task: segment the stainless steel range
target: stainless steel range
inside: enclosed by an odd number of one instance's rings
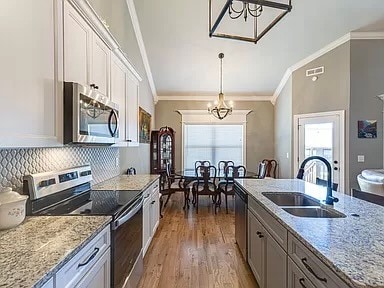
[[[94,191],[91,189],[92,173],[89,165],[86,165],[65,170],[28,175],[24,177],[24,193],[30,195],[30,200],[28,203],[28,214],[31,215],[108,215],[112,216],[111,233],[111,258],[111,287],[136,287],[141,277],[143,266],[142,248],[143,222],[142,208],[143,204],[143,196],[141,191],[113,191],[109,190],[99,191]]]

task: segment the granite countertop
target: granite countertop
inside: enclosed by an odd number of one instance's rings
[[[27,218],[22,225],[12,229],[0,231],[0,287],[40,287],[47,281],[67,262],[95,236],[105,227],[111,222],[111,216],[36,216]]]
[[[295,179],[243,179],[236,181],[254,198],[294,235],[302,242],[341,278],[352,287],[384,287],[384,207],[379,206],[344,194],[334,192],[334,196],[339,197],[339,202],[334,204],[334,209],[345,214],[347,218],[302,218],[291,215],[262,195],[262,192],[302,192],[322,200],[326,197],[326,188]],[[350,215],[354,213],[358,214],[359,218]]]
[[[141,174],[139,175],[121,175],[107,180],[101,183],[92,186],[92,190],[110,190],[131,191],[139,191],[144,190],[150,186],[153,182],[159,179],[160,175],[146,174]]]

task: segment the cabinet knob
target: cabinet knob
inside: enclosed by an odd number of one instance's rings
[[[257,230],[256,235],[258,235],[259,238],[263,238],[264,236],[259,230],[258,232]]]
[[[153,204],[157,201],[154,200],[150,203]]]

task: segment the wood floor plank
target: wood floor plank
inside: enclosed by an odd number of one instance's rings
[[[161,220],[157,231],[144,259],[144,273],[139,284],[139,288],[193,288],[197,287],[232,288],[258,288],[257,284],[249,267],[242,257],[235,241],[235,234],[233,204],[232,196],[228,198],[229,214],[225,214],[225,208],[218,209],[217,214],[214,213],[211,201],[208,197],[199,197],[199,214],[191,207],[185,211],[182,209],[184,197],[181,193],[172,196],[163,212],[164,216]]]

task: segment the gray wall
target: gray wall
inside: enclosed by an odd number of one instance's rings
[[[152,95],[142,59],[135,35],[126,0],[111,0],[107,1],[103,0],[88,0],[99,16],[106,21],[109,26],[109,29],[118,42],[130,61],[144,80],[140,82],[139,95],[139,105],[145,110],[152,115],[152,127],[154,127],[154,116],[155,110]],[[138,173],[149,173],[149,148],[149,144],[144,144],[140,143],[140,148],[120,148],[120,152],[121,172],[132,166],[136,168]]]
[[[257,163],[265,158],[273,158],[274,152],[274,123],[274,116],[273,105],[269,102],[265,101],[257,102],[247,102],[239,101],[235,103],[235,109],[244,110],[250,110],[254,111],[247,116],[247,123],[246,154],[247,168],[251,171],[256,171]],[[176,163],[175,167],[177,170],[181,169],[182,133],[181,115],[174,111],[179,110],[206,110],[208,102],[198,101],[159,101],[156,105],[156,121],[155,119],[157,129],[163,126],[170,126],[176,131],[175,140],[176,149],[175,158]]]
[[[330,111],[342,110],[346,111],[345,120],[345,156],[346,154],[344,176],[346,180],[345,190],[349,192],[349,182],[348,178],[349,172],[349,141],[347,140],[349,136],[349,108],[350,86],[350,42],[347,42],[316,59],[292,73],[292,115]],[[325,73],[319,76],[318,81],[312,81],[310,77],[306,77],[306,70],[318,67],[325,66]],[[297,164],[293,160],[293,165]]]
[[[362,170],[370,168],[383,168],[383,102],[376,97],[376,96],[384,93],[384,83],[383,79],[384,69],[384,40],[351,40],[351,83],[350,106],[350,133],[349,137],[350,149],[349,160],[350,166],[350,170],[349,174],[350,178],[351,188],[358,188],[356,177]],[[378,120],[378,134],[376,139],[359,139],[357,133],[357,120]],[[360,163],[357,162],[357,155],[365,155],[365,163]]]
[[[279,178],[292,178],[292,162],[291,158],[293,157],[292,138],[292,77],[290,77],[280,94],[275,104],[274,117],[274,152],[275,158],[279,164],[278,165],[278,174]]]

